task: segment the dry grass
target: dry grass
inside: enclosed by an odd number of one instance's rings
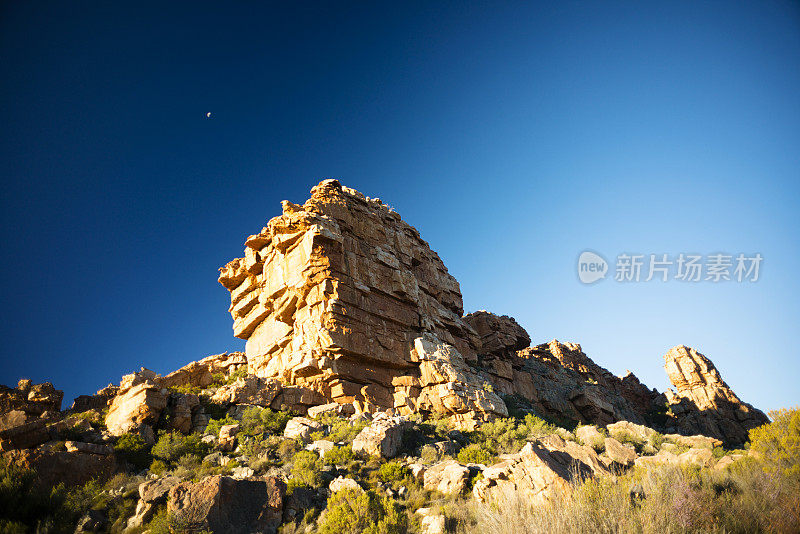
[[[517,534],[522,533],[581,533],[635,532],[648,533],[713,532],[747,533],[756,532],[774,532],[781,533],[800,532],[800,493],[797,481],[764,470],[760,463],[747,459],[725,472],[667,467],[647,471],[638,469],[617,478],[596,479],[576,484],[573,494],[559,498],[544,506],[532,507],[518,493],[508,492],[490,505],[481,505],[473,501],[464,504],[465,509],[449,513],[451,531],[468,533]],[[643,490],[645,498],[633,498],[630,491],[636,484]]]

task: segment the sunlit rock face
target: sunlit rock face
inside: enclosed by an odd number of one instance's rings
[[[666,394],[671,410],[675,415],[677,430],[682,433],[697,433],[718,438],[728,443],[742,443],[748,440],[747,430],[768,423],[768,419],[763,412],[746,403],[742,402],[725,382],[712,362],[705,356],[694,349],[680,344],[672,349],[665,355],[665,369],[676,391],[667,390]]]
[[[330,400],[361,403],[366,408],[396,408],[401,414],[425,409],[469,416],[506,413],[505,404],[483,385],[488,379],[468,364],[477,362],[476,344],[480,343],[473,328],[462,319],[463,307],[459,285],[416,229],[404,222],[391,208],[333,180],[325,180],[311,190],[311,197],[302,206],[283,201],[283,214],[270,220],[261,232],[246,239],[244,257],[233,260],[221,269],[220,283],[230,290],[234,335],[247,340],[246,353],[251,374],[279,379],[284,383],[308,387]]]
[[[593,362],[576,343],[554,341],[530,347],[531,337],[513,318],[480,311],[464,316],[459,284],[417,231],[388,206],[330,179],[312,188],[311,197],[302,206],[283,200],[283,214],[270,220],[259,233],[246,238],[244,255],[222,267],[219,282],[230,291],[234,335],[246,340],[247,371],[283,391],[272,404],[299,410],[333,401],[367,411],[393,409],[402,415],[423,411],[452,415],[464,427],[508,413],[507,402],[522,400],[525,408],[556,421],[604,425],[623,420],[687,434],[703,433],[733,444],[746,440],[747,430],[766,420],[763,414],[738,400],[708,359],[688,347],[677,347],[668,353],[666,369],[678,391],[661,394],[644,386],[631,372],[619,378]]]

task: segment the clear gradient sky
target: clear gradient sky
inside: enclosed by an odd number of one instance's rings
[[[142,365],[163,373],[210,354],[244,348],[232,335],[228,292],[216,282],[217,268],[242,253],[244,239],[280,212],[280,199],[303,202],[312,186],[328,176],[390,204],[422,234],[460,282],[467,311],[482,309],[514,316],[539,344],[555,338],[578,342],[596,362],[619,374],[630,368],[650,387],[667,388],[662,356],[675,344],[689,344],[708,355],[741,398],[765,410],[800,404],[800,358],[797,338],[800,308],[800,4],[791,1],[715,2],[280,2],[29,2],[18,0],[0,4],[0,154],[2,257],[0,262],[1,340],[0,382],[10,384],[25,376],[66,389],[65,408],[79,393],[91,393]],[[613,259],[619,253],[761,253],[764,259],[758,283],[579,283],[575,259],[587,248]]]

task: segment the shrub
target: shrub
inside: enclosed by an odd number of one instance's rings
[[[477,532],[491,532],[495,534],[597,532],[636,532],[649,533],[672,532],[797,532],[800,527],[800,518],[797,513],[798,490],[765,471],[759,463],[750,459],[743,459],[732,465],[730,471],[722,472],[696,467],[684,468],[664,466],[644,470],[637,467],[618,477],[598,477],[581,482],[576,478],[573,482],[573,491],[556,495],[547,503],[532,506],[530,501],[510,488],[489,505],[476,504],[476,525],[458,524],[459,528]],[[630,488],[637,483],[645,497],[641,499],[631,499]]]
[[[325,454],[323,460],[326,465],[341,465],[345,466],[355,460],[355,455],[353,452],[351,444],[339,447],[335,447],[327,452]]]
[[[150,448],[145,441],[140,435],[127,433],[119,437],[114,446],[115,451],[126,461],[138,469],[144,469],[149,465],[152,460],[150,452]]]
[[[240,422],[226,414],[224,418],[213,419],[209,420],[209,422],[205,430],[204,434],[211,434],[217,436],[222,426],[239,423]]]
[[[232,373],[225,379],[224,384],[227,385],[233,384],[235,382],[240,379],[248,376],[248,368],[245,364],[239,368],[239,369]]]
[[[476,444],[470,444],[460,450],[457,456],[458,461],[462,463],[475,463],[487,465],[491,465],[493,463],[494,455],[489,451]]]
[[[351,421],[340,418],[334,415],[320,417],[321,422],[329,426],[330,430],[327,438],[335,443],[340,443],[351,444],[357,435],[367,426],[368,422],[361,420]]]
[[[432,445],[428,444],[423,446],[420,450],[420,458],[423,464],[429,465],[437,462],[441,460],[441,456],[438,450]]]
[[[288,412],[274,411],[268,408],[254,407],[244,410],[241,421],[242,431],[245,435],[255,436],[263,434],[271,434],[275,435],[282,434],[285,428],[286,423],[294,416]]]
[[[277,448],[277,453],[283,463],[290,461],[298,450],[300,450],[300,446],[296,440],[292,439],[286,439],[281,441]]]
[[[558,427],[531,413],[527,413],[523,419],[523,423],[528,433],[528,437],[537,437],[556,433]]]
[[[352,489],[345,489],[334,494],[328,501],[327,510],[320,519],[319,526],[319,534],[399,534],[407,531],[407,517],[393,501],[387,497],[380,498],[370,491],[362,492]]]
[[[784,409],[769,412],[773,422],[751,430],[749,434],[751,444],[750,449],[757,455],[761,457],[768,468],[777,470],[794,479],[800,479],[800,408]]]
[[[164,475],[169,469],[169,466],[161,460],[155,459],[151,464],[149,468],[150,473],[160,476]]]
[[[317,453],[312,451],[301,450],[294,455],[292,468],[291,470],[292,478],[290,484],[292,488],[301,486],[318,487],[321,483],[321,476],[322,462]]]
[[[162,431],[156,444],[152,447],[151,454],[157,458],[169,462],[176,462],[181,456],[192,454],[201,457],[207,454],[209,448],[208,444],[202,442],[200,434],[192,434],[185,436],[179,433],[169,432],[169,433]]]
[[[402,482],[410,473],[407,467],[396,461],[388,462],[380,466],[376,472],[376,477],[385,483]]]

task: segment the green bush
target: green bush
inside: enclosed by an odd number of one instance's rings
[[[351,462],[355,460],[355,455],[352,449],[352,444],[339,447],[335,447],[327,452],[325,454],[323,460],[326,465],[339,465],[346,466]]]
[[[294,456],[296,452],[300,450],[300,444],[296,440],[292,439],[285,439],[279,443],[277,449],[277,453],[282,462],[286,463],[290,461]]]
[[[487,465],[487,466],[493,464],[494,456],[490,451],[483,448],[477,444],[470,444],[460,450],[457,456],[458,461],[462,463],[475,463]]]
[[[294,455],[292,468],[291,470],[292,478],[288,484],[291,489],[302,486],[306,486],[315,488],[321,485],[321,477],[322,461],[316,452],[311,451],[301,450]]]
[[[437,462],[442,459],[441,455],[436,447],[427,443],[426,445],[422,446],[420,450],[420,458],[423,464],[429,465]]]
[[[254,407],[244,410],[241,422],[242,426],[242,432],[247,435],[254,436],[265,434],[279,435],[282,434],[288,421],[294,416],[288,412],[274,411],[268,408]]]
[[[749,434],[751,451],[763,460],[767,468],[776,470],[793,479],[800,481],[800,408],[773,410],[769,414],[773,422],[751,430]]]
[[[401,463],[396,461],[388,462],[380,466],[376,472],[376,477],[385,483],[402,482],[410,473],[409,469]]]
[[[154,459],[149,468],[150,473],[160,476],[164,475],[169,469],[169,467],[166,463],[158,459]]]
[[[229,375],[225,380],[225,385],[229,385],[232,384],[241,378],[244,378],[248,376],[248,367],[245,365]]]
[[[239,423],[239,421],[233,418],[226,414],[225,417],[216,419],[211,419],[208,424],[204,432],[206,434],[211,434],[217,436],[222,426]]]
[[[192,434],[185,436],[176,432],[167,432],[161,431],[157,442],[152,448],[151,453],[154,457],[162,460],[166,462],[175,462],[180,458],[185,455],[193,454],[202,457],[206,455],[209,449],[209,445],[202,442],[200,434]]]
[[[114,448],[118,455],[130,464],[140,470],[145,468],[151,463],[152,459],[150,452],[150,448],[145,441],[140,435],[127,433],[119,437],[115,443]]]
[[[320,519],[319,526],[319,534],[401,534],[407,531],[408,523],[406,515],[395,502],[387,497],[378,497],[372,491],[362,492],[352,489],[345,489],[334,494],[328,501],[327,510]]]
[[[318,421],[330,428],[327,439],[336,443],[340,443],[350,444],[355,438],[361,430],[367,426],[368,422],[360,420],[354,421],[340,418],[334,414],[326,414],[317,418]]]

